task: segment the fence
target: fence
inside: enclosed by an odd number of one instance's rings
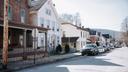
[[[46,48],[40,48],[34,49],[31,47],[27,48],[9,48],[9,49],[8,53],[9,51],[8,56],[8,64],[7,64],[9,69],[14,69],[23,68],[27,66],[31,66],[36,64],[40,64],[43,63],[44,59],[44,57],[48,56],[48,54],[46,50],[44,49]],[[2,69],[2,48],[0,51],[0,69]]]

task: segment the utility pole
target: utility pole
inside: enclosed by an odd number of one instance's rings
[[[4,19],[3,23],[4,21],[3,30],[3,48],[2,59],[3,69],[7,69],[8,57],[8,1],[10,0],[4,0]]]

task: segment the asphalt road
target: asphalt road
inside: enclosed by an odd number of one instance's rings
[[[16,72],[128,72],[128,48],[124,47],[123,48],[119,48],[115,49],[112,51],[111,52],[96,56],[82,56],[69,59],[65,60],[50,64],[39,66],[32,68],[30,68],[18,71]]]

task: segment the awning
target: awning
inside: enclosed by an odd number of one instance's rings
[[[76,42],[79,37],[62,37],[62,41],[63,43],[68,42]]]
[[[9,25],[10,29],[11,27],[24,28],[22,29],[26,28],[29,29],[33,29],[37,28],[39,30],[45,31],[50,30],[50,29],[37,26],[26,24],[25,24],[18,22],[13,21],[9,21]],[[3,26],[3,18],[0,18],[0,26]]]

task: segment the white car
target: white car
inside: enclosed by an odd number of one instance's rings
[[[103,46],[99,46],[98,49],[99,53],[101,53],[105,52],[105,48]]]

